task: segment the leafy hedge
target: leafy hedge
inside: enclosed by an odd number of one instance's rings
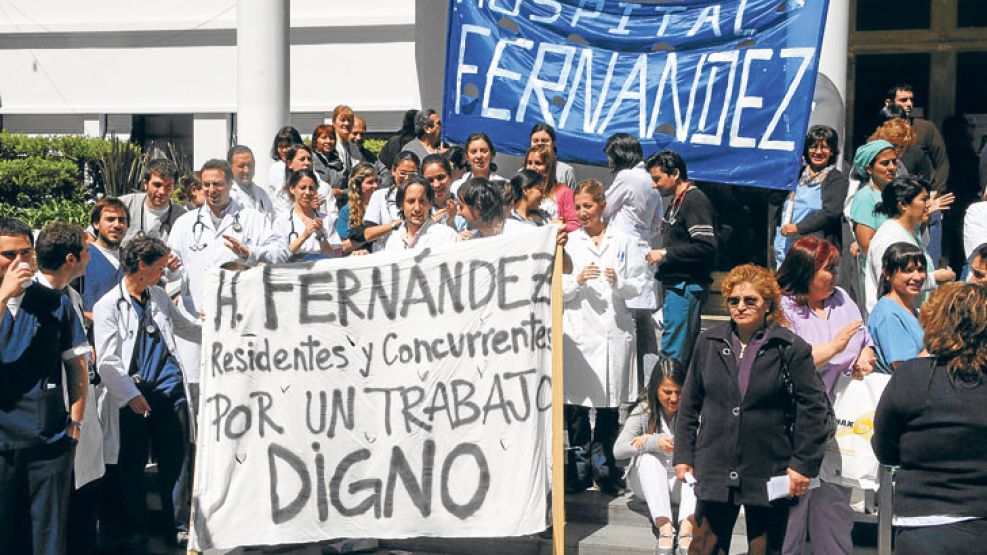
[[[140,149],[135,145],[118,141],[73,135],[52,137],[38,137],[0,132],[0,203],[24,209],[48,206],[54,201],[69,201],[77,203],[86,203],[104,194],[104,174],[100,163],[113,153],[123,150],[140,157]]]
[[[25,207],[6,204],[0,204],[0,217],[5,218],[11,217],[19,219],[26,223],[34,229],[41,229],[47,224],[54,221],[63,221],[84,226],[88,224],[91,208],[88,203],[63,199],[54,199],[34,207]]]

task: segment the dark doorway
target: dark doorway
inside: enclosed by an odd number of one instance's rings
[[[929,90],[930,54],[926,53],[908,54],[857,55],[855,59],[854,97],[854,122],[852,140],[853,149],[847,149],[848,157],[852,159],[852,153],[859,145],[863,144],[876,127],[878,111],[883,104],[887,90],[896,83],[905,82],[910,83],[915,91],[916,99],[915,108],[919,116],[926,112]]]

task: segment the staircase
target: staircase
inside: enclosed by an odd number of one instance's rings
[[[654,553],[656,538],[650,525],[646,505],[627,494],[617,497],[607,496],[593,489],[582,493],[566,496],[566,553],[584,555],[610,555],[614,554],[649,555]],[[547,534],[504,538],[460,539],[420,538],[404,540],[380,540],[380,549],[384,552],[404,551],[420,555],[442,554],[509,555],[552,555],[551,537]],[[743,553],[746,549],[745,526],[742,514],[738,521],[731,544],[731,553]]]

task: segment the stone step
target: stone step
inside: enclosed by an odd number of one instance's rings
[[[609,524],[648,527],[650,519],[646,504],[642,501],[634,498],[630,494],[626,494],[616,497],[609,496],[594,489],[590,489],[578,494],[570,494],[566,496],[566,521],[592,524]]]

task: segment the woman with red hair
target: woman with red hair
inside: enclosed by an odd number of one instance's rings
[[[813,236],[799,238],[792,246],[776,275],[783,294],[781,304],[789,329],[811,345],[813,362],[832,401],[839,375],[852,373],[858,377],[873,370],[876,358],[872,340],[863,321],[859,308],[844,290],[836,285],[840,256],[839,250],[830,242]],[[851,553],[853,516],[850,506],[850,489],[823,481],[820,487],[807,493],[790,511],[783,553],[801,553],[804,547],[807,529],[811,534],[814,551],[821,553]]]
[[[748,263],[732,269],[721,285],[731,320],[700,333],[683,389],[675,426],[674,463],[678,479],[690,481],[694,474],[697,503],[691,553],[728,553],[733,529],[740,507],[744,506],[749,553],[781,553],[786,531],[790,501],[768,496],[768,483],[787,482],[789,496],[803,496],[808,492],[810,479],[818,475],[826,443],[832,432],[824,386],[814,368],[812,347],[785,327],[786,318],[781,309],[781,290],[771,271]]]

